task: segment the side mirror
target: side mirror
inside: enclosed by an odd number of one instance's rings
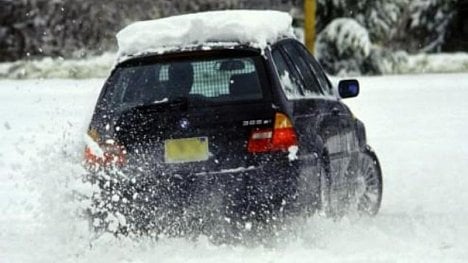
[[[344,80],[340,81],[338,86],[339,96],[344,99],[346,98],[350,98],[357,97],[359,93],[360,89],[360,88],[358,80],[352,79],[348,80]]]

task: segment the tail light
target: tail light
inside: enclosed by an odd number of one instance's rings
[[[98,143],[100,140],[98,133],[94,130],[92,130],[88,133],[90,141],[89,142],[85,149],[84,155],[85,159],[85,164],[91,167],[106,167],[114,165],[119,166],[125,165],[126,161],[126,151],[124,147],[118,144],[113,140],[108,140],[103,143]]]
[[[297,146],[297,136],[291,121],[285,114],[281,113],[276,113],[275,118],[275,123],[273,129],[257,129],[253,131],[249,140],[248,145],[248,152],[253,153],[259,153],[279,151],[286,151],[292,146]]]

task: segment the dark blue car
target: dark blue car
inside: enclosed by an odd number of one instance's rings
[[[106,82],[99,98],[89,129],[89,136],[95,141],[86,150],[86,162],[89,172],[88,179],[102,188],[101,195],[95,200],[92,211],[96,218],[105,219],[109,213],[117,213],[125,218],[125,224],[121,224],[118,232],[159,233],[175,229],[202,229],[222,224],[241,226],[266,223],[296,215],[312,215],[318,211],[330,216],[340,217],[350,210],[357,210],[360,214],[374,215],[379,211],[382,195],[382,174],[376,155],[367,144],[364,124],[356,118],[341,100],[357,96],[359,92],[359,83],[355,80],[342,81],[334,88],[318,63],[299,41],[288,37],[278,39],[261,49],[241,43],[227,47],[223,44],[211,45],[209,49],[197,46],[187,49],[177,49],[159,54],[152,53],[127,59],[117,65]],[[105,220],[97,221],[94,226],[105,226]]]

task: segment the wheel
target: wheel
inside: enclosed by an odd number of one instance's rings
[[[364,215],[373,216],[377,214],[381,206],[383,187],[381,167],[376,155],[368,145],[360,155],[357,172],[355,196],[357,203],[357,210],[359,214]]]

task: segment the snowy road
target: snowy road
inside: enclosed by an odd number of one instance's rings
[[[83,220],[76,214],[78,203],[67,198],[71,191],[85,191],[79,181],[82,170],[79,164],[82,151],[82,137],[103,80],[60,80],[0,81],[0,262],[314,262],[442,262],[468,262],[468,140],[468,109],[466,102],[468,95],[468,74],[449,75],[393,76],[361,79],[362,92],[360,98],[348,101],[355,114],[367,124],[369,141],[380,157],[384,173],[384,195],[381,213],[376,218],[357,221],[350,217],[336,223],[320,218],[311,219],[295,237],[291,236],[288,242],[267,247],[216,247],[206,241],[166,240],[155,243],[148,241],[135,242],[104,237],[93,240]]]

